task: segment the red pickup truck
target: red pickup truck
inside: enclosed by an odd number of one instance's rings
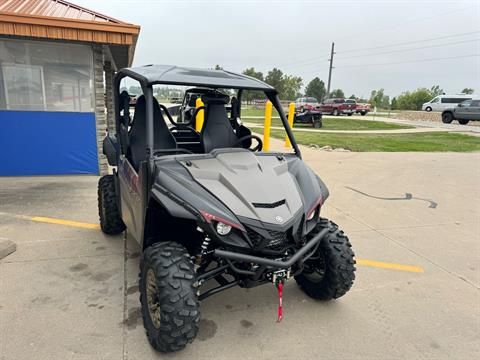
[[[366,103],[356,103],[356,111],[357,115],[358,113],[362,115],[363,116],[367,114],[367,113],[371,111],[371,109],[370,104]],[[353,101],[355,101],[354,99]]]
[[[333,98],[331,99],[327,99],[320,105],[320,109],[323,114],[330,114],[336,116],[343,115],[341,114],[346,114],[350,116],[354,114],[356,110],[356,103],[347,102],[344,98]]]

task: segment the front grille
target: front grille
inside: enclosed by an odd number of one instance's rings
[[[278,231],[268,230],[269,238],[263,236],[254,230],[246,226],[248,236],[252,244],[255,249],[260,250],[265,249],[275,251],[281,251],[287,247],[289,238],[288,237],[288,232],[282,232]]]
[[[279,251],[283,250],[286,246],[288,242],[287,232],[270,231],[270,229],[268,232],[272,238],[268,243],[266,247],[267,248],[271,250],[278,251]]]

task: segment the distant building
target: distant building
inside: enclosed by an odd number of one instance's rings
[[[108,126],[113,127],[112,77],[116,69],[131,65],[140,27],[105,16],[62,0],[0,0],[0,176],[70,174],[97,174],[106,172],[107,164],[102,153],[101,142]]]

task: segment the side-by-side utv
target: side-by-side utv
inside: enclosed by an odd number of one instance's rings
[[[355,261],[349,240],[333,222],[320,217],[321,209],[329,194],[326,185],[301,159],[301,155],[274,88],[254,78],[225,71],[150,65],[144,67],[121,69],[114,79],[116,131],[104,139],[103,150],[114,170],[112,175],[103,176],[98,183],[99,209],[101,229],[107,234],[119,234],[125,230],[138,241],[142,249],[139,285],[143,319],[149,342],[155,349],[165,352],[180,350],[195,338],[199,327],[200,302],[210,296],[235,286],[246,288],[269,283],[277,287],[280,297],[284,283],[292,277],[310,297],[327,300],[341,297],[350,289],[354,281]],[[262,140],[238,121],[241,116],[242,93],[249,90],[263,92],[277,110],[293,148],[293,153],[262,152]],[[157,84],[206,88],[201,97],[205,107],[195,109],[188,122],[176,122],[166,106],[160,104],[153,95],[153,86]],[[130,111],[130,96],[126,91],[120,92],[120,81],[128,76],[141,84],[143,94],[137,98],[134,111]],[[204,111],[204,127],[198,133],[192,126],[199,111]],[[280,304],[278,316],[282,316]]]

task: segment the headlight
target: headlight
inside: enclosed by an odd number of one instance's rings
[[[231,226],[221,222],[218,222],[216,226],[216,230],[218,234],[223,236],[229,234],[232,228]]]

